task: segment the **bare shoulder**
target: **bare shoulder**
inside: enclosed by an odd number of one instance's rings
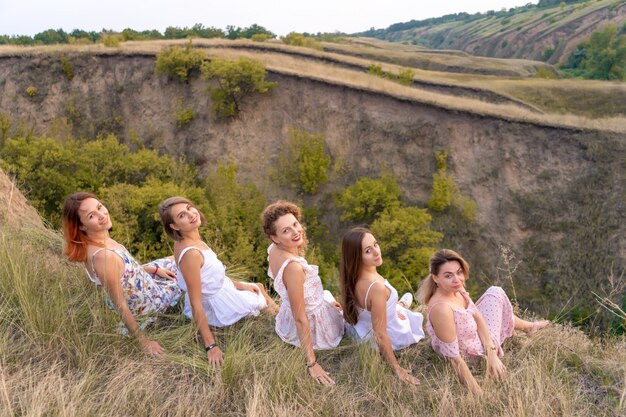
[[[446,325],[454,322],[454,313],[452,308],[445,302],[436,302],[429,309],[429,314],[430,320],[433,325],[433,327],[437,327],[437,325]]]
[[[283,280],[288,279],[295,278],[299,278],[304,279],[305,274],[302,265],[295,261],[290,261],[285,267],[283,273]]]
[[[204,262],[204,257],[199,248],[191,247],[191,249],[186,251],[183,255],[183,257],[179,259],[179,263],[181,267],[188,266],[186,265],[193,266],[199,265],[202,266]],[[180,254],[188,247],[181,247],[179,251],[175,251],[176,256],[180,258]]]

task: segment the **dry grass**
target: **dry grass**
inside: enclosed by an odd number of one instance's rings
[[[61,415],[84,416],[204,416],[208,415],[249,416],[351,416],[374,415],[408,416],[423,415],[461,416],[524,415],[559,416],[619,415],[625,413],[626,344],[623,339],[608,339],[601,343],[570,327],[555,325],[531,339],[516,336],[507,342],[504,362],[508,369],[507,381],[501,384],[484,380],[481,365],[474,369],[484,387],[485,400],[472,399],[443,360],[435,355],[426,340],[399,353],[400,364],[411,369],[423,382],[414,389],[398,381],[377,353],[367,346],[356,346],[346,339],[337,349],[318,353],[318,359],[337,381],[337,386],[330,388],[318,386],[307,376],[301,352],[282,343],[273,331],[273,317],[264,315],[215,332],[221,346],[225,347],[225,365],[219,370],[208,367],[191,323],[177,314],[165,315],[149,335],[164,346],[168,353],[163,359],[144,356],[131,340],[114,332],[117,316],[106,309],[102,293],[89,284],[82,268],[59,259],[61,239],[58,233],[40,228],[18,229],[3,225],[0,236],[0,417]]]
[[[567,80],[551,80],[541,84],[544,80],[505,80],[496,77],[417,70],[414,80],[418,83],[450,90],[449,94],[434,92],[432,88],[408,87],[375,77],[364,72],[371,61],[360,58],[274,43],[257,43],[244,41],[212,40],[193,40],[194,45],[208,49],[208,55],[226,58],[249,57],[264,62],[269,70],[277,73],[316,80],[330,84],[344,86],[372,93],[389,95],[397,98],[453,110],[518,122],[572,129],[585,129],[626,132],[626,119],[620,111],[609,110],[605,113],[613,117],[589,118],[589,113],[599,117],[605,114],[588,110],[602,108],[594,105],[562,107],[544,99],[544,89],[549,88],[553,102],[567,103],[573,92],[586,92],[585,96],[591,104],[615,93],[623,94],[623,87],[614,88],[611,83],[606,84]],[[120,48],[106,48],[101,45],[86,45],[23,47],[12,46],[0,47],[0,56],[25,55],[44,55],[61,52],[134,55],[139,54],[153,55],[169,44],[183,44],[188,41],[152,41],[123,43]],[[502,98],[512,104],[501,104],[455,95],[453,89],[473,91],[479,96],[483,93]],[[397,73],[402,67],[384,63],[384,69]],[[539,114],[538,108],[558,114]],[[619,96],[612,101],[621,102],[623,97]],[[521,100],[525,106],[513,104]],[[568,113],[574,107],[580,110]]]

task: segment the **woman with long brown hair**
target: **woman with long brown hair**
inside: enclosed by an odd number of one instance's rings
[[[470,268],[466,260],[453,250],[443,249],[434,254],[430,260],[430,275],[422,281],[418,293],[418,299],[423,304],[428,305],[427,322],[427,330],[430,336],[433,349],[439,354],[450,360],[455,371],[463,383],[467,385],[472,393],[480,395],[482,390],[467,365],[467,360],[475,360],[482,357],[486,358],[487,374],[497,380],[505,380],[506,368],[499,357],[503,356],[502,344],[516,329],[531,334],[547,326],[550,322],[546,320],[532,322],[521,319],[514,315],[512,306],[503,288],[492,286],[474,304],[464,287],[465,281],[469,278]]]
[[[84,263],[89,278],[95,283],[104,287],[109,307],[118,312],[128,332],[136,338],[144,351],[154,355],[163,354],[163,349],[158,343],[147,338],[141,330],[155,319],[151,314],[163,313],[178,302],[181,292],[176,282],[175,266],[171,259],[161,259],[141,266],[124,246],[112,239],[109,234],[112,224],[108,211],[93,193],[85,192],[78,192],[66,197],[63,213],[63,228],[66,244],[64,252],[71,261]]]
[[[379,350],[400,380],[415,385],[419,384],[419,380],[408,371],[400,366],[393,351],[405,348],[420,341],[425,336],[422,327],[423,316],[409,309],[413,297],[407,293],[399,301],[397,291],[376,270],[383,262],[380,247],[373,235],[366,227],[355,227],[343,236],[341,263],[340,269],[343,310],[346,322],[353,326],[355,336],[359,342],[374,339]]]
[[[329,292],[323,289],[317,266],[308,264],[304,257],[307,241],[305,230],[301,222],[301,212],[299,206],[285,201],[278,201],[266,207],[261,216],[263,230],[271,243],[268,249],[268,258],[269,262],[268,275],[273,281],[274,288],[281,297],[282,303],[276,318],[276,331],[280,338],[287,343],[303,348],[307,362],[307,369],[311,377],[318,383],[326,385],[334,385],[334,381],[316,360],[314,350],[335,348],[342,339],[344,331],[344,322],[340,306]]]

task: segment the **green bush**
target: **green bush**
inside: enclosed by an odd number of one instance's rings
[[[551,71],[544,67],[539,67],[541,68],[538,68],[533,78],[552,79],[556,79],[557,75],[552,71]]]
[[[271,36],[265,33],[259,33],[251,36],[250,40],[257,42],[264,42],[272,38],[271,37]]]
[[[385,276],[400,293],[407,291],[414,293],[420,280],[428,274],[428,261],[431,255],[436,251],[437,247],[443,236],[441,233],[431,230],[430,225],[432,218],[425,209],[421,209],[414,207],[397,207],[388,208],[371,225],[372,231],[380,244],[385,261],[378,272]]]
[[[74,75],[74,69],[72,64],[68,58],[64,55],[61,55],[59,59],[61,66],[61,68],[67,79],[70,81],[73,79]]]
[[[323,46],[317,39],[310,37],[306,36],[303,34],[295,32],[291,32],[281,38],[282,42],[288,45],[299,46],[311,48],[321,50],[323,50]]]
[[[398,73],[397,77],[397,81],[401,84],[406,85],[410,85],[413,83],[413,79],[415,75],[415,73],[412,69],[406,68],[405,68]]]
[[[442,151],[435,151],[435,156],[437,163],[437,172],[433,174],[433,187],[431,196],[427,204],[428,208],[436,212],[441,212],[448,209],[452,206],[458,209],[465,219],[469,222],[474,222],[476,218],[477,204],[472,198],[462,196],[458,187],[452,176],[447,171],[447,159],[449,154],[447,150]]]
[[[177,126],[179,129],[184,127],[190,123],[194,119],[196,115],[194,111],[192,109],[188,108],[182,108],[176,115],[176,120]]]
[[[243,100],[248,96],[256,92],[265,93],[276,87],[276,83],[265,81],[266,69],[261,62],[246,58],[242,58],[233,61],[215,58],[202,64],[201,69],[204,78],[208,80],[215,80],[217,85],[208,87],[211,94],[213,110],[218,117],[225,118],[235,117],[239,114]]]
[[[326,149],[323,135],[318,135],[297,129],[291,129],[289,140],[287,145],[278,157],[278,165],[272,176],[277,179],[279,183],[297,188],[301,191],[312,195],[315,194],[320,186],[328,181],[328,171],[332,161]]]
[[[338,208],[342,209],[341,220],[347,222],[371,224],[382,212],[400,206],[400,189],[395,178],[390,174],[385,174],[378,179],[366,178],[360,178],[353,184],[345,188],[335,199]]]
[[[120,36],[116,35],[105,35],[102,37],[102,41],[105,47],[115,47],[115,48],[119,47],[120,43]]]
[[[120,144],[114,135],[92,141],[72,139],[62,141],[47,137],[23,138],[7,138],[0,152],[0,167],[30,188],[29,197],[33,204],[45,218],[55,225],[59,224],[61,205],[65,196],[77,190],[89,190],[97,192],[106,187],[119,183],[141,186],[150,178],[166,182],[170,181],[185,184],[190,174],[189,168],[174,158],[159,155],[154,151],[145,150],[131,151],[126,145]]]
[[[34,97],[37,93],[37,89],[36,87],[31,85],[32,86],[28,86],[25,91],[28,97]]]
[[[546,48],[545,48],[542,54],[542,55],[541,59],[545,62],[549,60],[552,56],[554,53],[554,48],[550,47]]]
[[[382,70],[382,65],[373,63],[368,66],[368,73],[379,77],[388,79],[399,83],[405,85],[410,85],[412,84],[415,73],[412,69],[407,68],[403,69],[397,74]]]
[[[171,78],[177,78],[183,82],[187,82],[190,72],[194,69],[200,67],[205,57],[204,53],[192,47],[191,41],[183,48],[176,46],[167,48],[156,55],[156,62],[155,73],[161,75],[165,75]]]

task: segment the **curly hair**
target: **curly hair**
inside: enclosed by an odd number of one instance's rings
[[[296,205],[290,202],[283,200],[279,200],[267,206],[262,213],[260,217],[263,230],[266,236],[271,240],[271,236],[276,234],[276,221],[281,217],[287,214],[292,214],[300,224],[302,222],[301,209]],[[302,225],[303,231],[302,235],[304,243],[305,243],[302,248],[302,252],[304,252],[308,243],[308,240],[306,236],[306,231],[304,225]]]

